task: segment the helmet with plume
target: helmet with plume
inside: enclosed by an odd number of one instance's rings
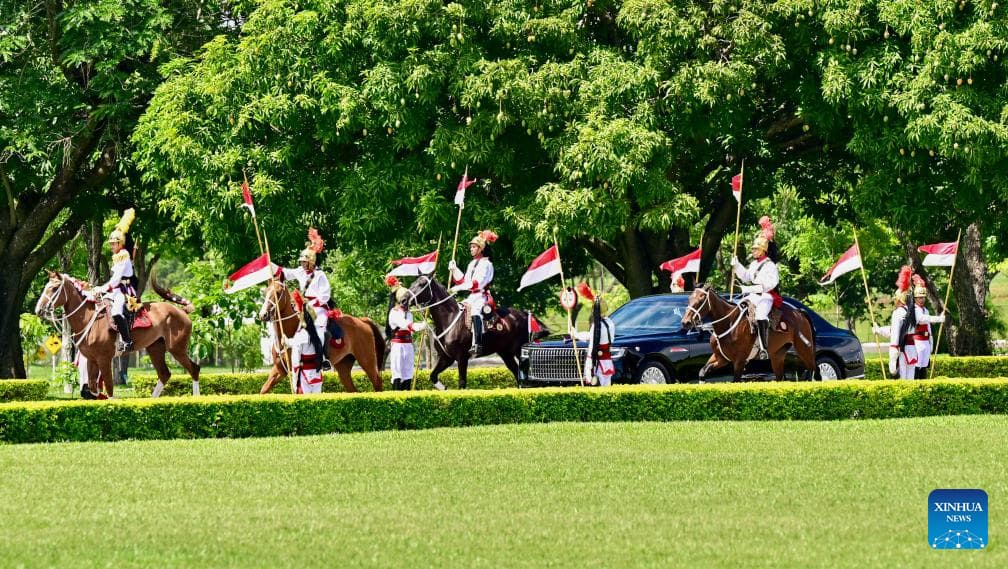
[[[895,300],[898,304],[906,304],[908,291],[910,290],[912,277],[912,270],[910,266],[906,265],[900,269],[896,283],[896,290],[894,294]]]
[[[308,261],[312,266],[316,264],[318,254],[322,252],[325,244],[318,231],[314,228],[309,228],[308,233],[308,241],[305,248],[301,253],[299,257],[299,262],[304,261]]]
[[[116,225],[114,229],[110,234],[108,241],[110,243],[124,243],[127,234],[136,217],[134,208],[128,208],[123,214],[120,220]]]
[[[470,240],[469,244],[476,244],[481,250],[486,247],[486,245],[494,243],[498,239],[498,235],[493,230],[481,230],[474,238]]]
[[[926,284],[922,276],[915,274],[912,276],[913,286],[913,294],[915,298],[927,298],[927,291]]]
[[[400,282],[395,275],[390,274],[385,277],[385,283],[390,289],[395,289],[400,287]]]

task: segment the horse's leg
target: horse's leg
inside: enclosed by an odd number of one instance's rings
[[[156,371],[158,378],[158,382],[154,387],[152,393],[152,397],[159,397],[170,376],[170,371],[166,363],[165,357],[166,353],[166,345],[164,339],[160,339],[147,347],[147,352],[152,364]]]
[[[112,358],[98,362],[98,375],[105,386],[106,392],[110,398],[113,394],[113,389],[112,385],[113,371]],[[97,396],[100,392],[97,387],[98,379],[97,377],[93,379],[89,377],[89,382],[92,388],[92,392]]]
[[[815,349],[811,327],[805,318],[802,318],[802,325],[793,327],[796,331],[792,340],[799,358],[809,371],[812,380],[821,380],[821,376],[818,366],[816,362]]]
[[[352,341],[352,350],[356,360],[370,380],[376,393],[383,391],[383,385],[379,367],[378,357],[376,351],[376,339],[370,325],[366,325],[360,335]],[[350,343],[346,340],[348,327],[344,326],[345,335],[344,346]]]
[[[732,362],[723,359],[717,351],[714,351],[711,355],[707,362],[698,372],[698,378],[701,382],[705,380],[707,373],[720,368]]]
[[[439,374],[449,367],[455,360],[448,356],[440,353],[438,360],[430,374],[430,380],[433,386],[437,387],[440,383],[443,390],[443,386],[439,379]]]
[[[786,350],[786,344],[778,346],[775,351],[770,352],[770,359],[772,370],[777,381],[784,381],[784,373]]]
[[[508,370],[512,373],[515,378],[517,385],[519,373],[519,368],[517,360],[512,353],[504,352],[498,352],[499,356],[503,361]]]
[[[193,385],[193,396],[199,396],[199,376],[200,366],[191,360],[187,353],[187,342],[179,342],[167,348],[172,355],[183,367],[189,374],[192,379]]]
[[[266,380],[260,390],[260,394],[267,394],[273,389],[278,381],[288,375],[283,363],[283,355],[274,352],[274,363]]]
[[[466,389],[467,381],[467,374],[468,360],[469,358],[468,355],[459,359],[458,362],[459,389]]]
[[[345,392],[353,393],[358,391],[352,380],[352,363],[348,360],[342,360],[334,365]]]

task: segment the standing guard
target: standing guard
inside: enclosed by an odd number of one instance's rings
[[[732,266],[736,275],[744,282],[753,283],[748,285],[742,284],[740,291],[748,296],[744,299],[753,304],[756,313],[759,347],[758,359],[768,359],[769,315],[773,307],[782,305],[782,300],[777,289],[779,282],[779,275],[777,265],[768,255],[769,244],[774,232],[773,224],[766,218],[767,225],[763,226],[762,233],[756,236],[750,248],[753,260],[747,269],[740,263],[737,257],[732,256]]]
[[[612,320],[602,314],[607,311],[601,295],[594,292],[586,283],[582,282],[577,286],[577,291],[580,296],[593,302],[590,327],[587,332],[577,332],[571,327],[569,333],[574,340],[589,341],[588,351],[589,355],[585,361],[583,377],[590,378],[592,385],[610,386],[615,370],[611,352],[611,345],[614,339],[616,327]]]
[[[414,323],[413,317],[408,308],[411,295],[409,290],[400,286],[395,292],[396,305],[388,312],[388,325],[393,330],[391,338],[390,363],[393,390],[410,390],[414,374],[414,363],[415,350],[413,342],[413,333],[422,330],[427,326],[422,322]]]
[[[284,278],[296,280],[305,299],[305,307],[304,314],[311,343],[319,357],[322,370],[332,369],[323,345],[328,324],[331,289],[327,276],[316,267],[316,262],[324,247],[324,242],[316,229],[310,228],[308,232],[308,242],[299,257],[299,267],[294,269],[280,267],[276,273]],[[341,340],[334,335],[333,342],[339,344]]]
[[[916,327],[913,334],[914,344],[917,354],[917,361],[915,371],[915,379],[926,379],[932,353],[932,342],[931,323],[941,323],[945,321],[945,314],[931,316],[926,306],[927,289],[924,279],[919,275],[913,275]]]
[[[874,333],[890,336],[889,357],[889,370],[890,374],[901,379],[915,379],[918,356],[913,334],[916,328],[916,311],[908,309],[907,302],[910,291],[912,270],[910,266],[903,266],[900,271],[896,283],[896,289],[894,293],[894,308],[889,326],[880,326],[873,328]]]
[[[99,292],[105,292],[111,301],[110,309],[113,322],[118,330],[122,341],[122,353],[129,352],[133,346],[129,325],[125,316],[127,297],[135,303],[137,280],[134,274],[131,252],[126,246],[129,240],[128,233],[135,218],[135,210],[131,208],[126,210],[107,240],[112,251],[111,266],[111,279],[99,288]]]
[[[498,237],[492,230],[482,230],[469,242],[469,249],[473,258],[464,274],[458,268],[454,260],[450,261],[449,266],[454,285],[450,290],[454,292],[470,292],[469,296],[463,301],[470,313],[473,333],[473,343],[470,350],[473,355],[479,354],[482,341],[483,327],[483,316],[490,313],[493,308],[493,299],[488,289],[494,277],[494,269],[491,259],[492,253],[489,245],[496,241]]]

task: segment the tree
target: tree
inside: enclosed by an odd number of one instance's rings
[[[160,79],[158,66],[203,44],[212,35],[237,28],[217,4],[189,1],[168,3],[155,0],[44,0],[32,3],[0,0],[0,145],[0,181],[6,197],[7,211],[0,216],[0,289],[0,377],[25,377],[18,331],[18,316],[24,307],[26,293],[45,263],[93,216],[107,211],[107,202],[129,169],[129,135]]]

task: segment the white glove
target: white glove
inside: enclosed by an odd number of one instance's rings
[[[450,260],[448,264],[448,268],[453,274],[457,269],[458,271],[457,265],[455,260]]]
[[[897,365],[899,354],[899,349],[894,347],[890,347],[889,352],[889,371],[891,375],[896,376],[897,372]]]
[[[930,318],[931,323],[944,323],[946,319],[946,316],[944,312],[938,316],[934,316]]]
[[[94,303],[96,300],[96,292],[92,290],[86,290],[82,292],[82,294],[86,301]]]
[[[456,285],[450,288],[449,289],[450,292],[454,293],[467,290],[470,288],[464,283],[462,284]]]
[[[741,285],[740,289],[742,293],[748,294],[755,293],[759,294],[763,292],[763,288],[762,285],[758,285],[754,284],[755,285]]]
[[[422,322],[417,322],[413,324],[413,330],[414,332],[418,332],[423,330],[427,327],[426,323]]]
[[[731,259],[731,264],[733,268],[738,267],[742,267],[741,263],[739,261],[738,257],[733,255]]]
[[[882,335],[886,335],[886,331],[884,327],[880,326],[874,326],[872,329],[874,334]]]

